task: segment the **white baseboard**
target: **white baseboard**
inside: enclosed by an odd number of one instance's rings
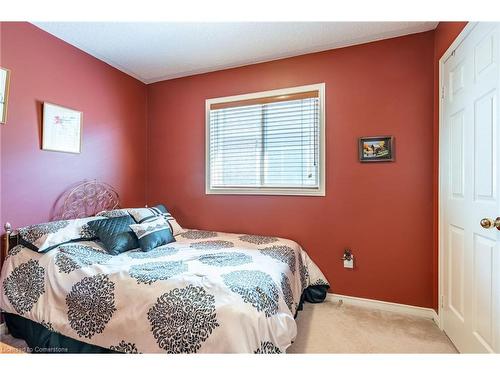
[[[342,302],[347,304],[370,308],[384,311],[388,311],[420,317],[431,319],[439,326],[440,321],[438,315],[434,309],[402,304],[370,299],[349,296],[330,293],[328,293],[326,299],[327,301],[334,302]]]
[[[443,330],[441,323],[441,320],[439,315],[434,309],[430,309],[432,310],[432,318],[433,320],[440,329]]]

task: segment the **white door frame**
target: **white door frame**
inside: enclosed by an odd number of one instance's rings
[[[443,329],[442,313],[443,301],[443,278],[444,274],[443,263],[444,244],[443,227],[443,211],[442,204],[444,195],[443,188],[443,180],[445,174],[441,173],[443,165],[442,165],[444,158],[442,154],[443,150],[443,145],[442,128],[444,125],[443,121],[442,98],[444,83],[442,75],[444,64],[474,28],[479,23],[475,22],[468,22],[468,23],[439,60],[439,145],[439,153],[438,176],[439,189],[438,196],[438,260],[438,325],[441,330]]]

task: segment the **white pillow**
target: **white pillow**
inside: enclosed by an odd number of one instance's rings
[[[92,240],[96,238],[96,234],[88,227],[87,223],[91,221],[106,218],[101,216],[91,217],[67,220],[62,220],[27,226],[19,229],[18,231],[21,244],[37,252],[46,252],[64,243],[77,241]]]

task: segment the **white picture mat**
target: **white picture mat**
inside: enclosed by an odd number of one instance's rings
[[[45,150],[75,153],[81,153],[81,139],[82,117],[82,113],[78,111],[63,107],[50,103],[45,102],[43,108],[43,121],[42,144],[42,149]]]
[[[8,91],[7,93],[8,74],[8,70],[7,70],[0,68],[0,122],[3,123],[5,122],[6,109],[7,103],[7,97]]]

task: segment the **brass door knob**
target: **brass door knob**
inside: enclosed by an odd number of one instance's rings
[[[480,222],[481,226],[486,229],[489,229],[494,227],[498,229],[496,230],[500,230],[500,217],[498,217],[494,220],[489,218],[483,218]]]

